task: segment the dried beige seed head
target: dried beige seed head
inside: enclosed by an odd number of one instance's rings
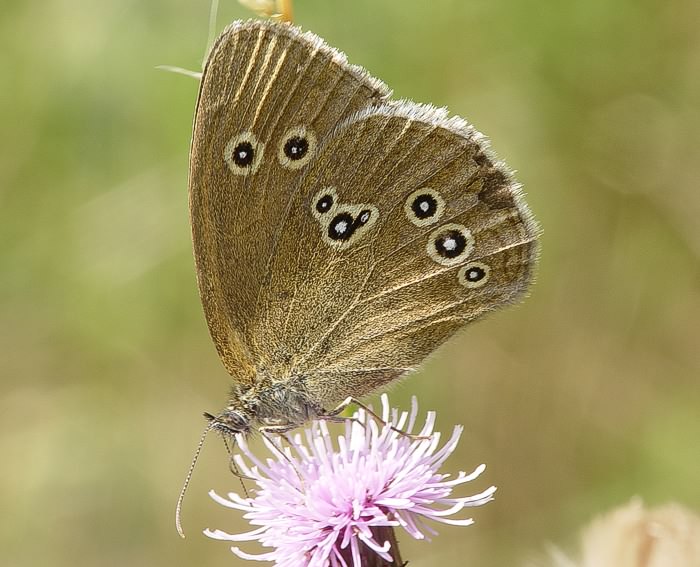
[[[594,520],[582,533],[580,561],[572,561],[564,556],[560,551],[554,550],[552,556],[555,567],[700,567],[700,517],[681,505],[673,503],[649,509],[645,508],[641,500],[635,499],[628,504],[618,508]]]

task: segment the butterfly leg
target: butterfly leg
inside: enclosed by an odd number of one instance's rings
[[[407,437],[413,440],[419,440],[430,439],[430,436],[423,436],[407,433],[397,428],[385,421],[376,413],[365,404],[353,397],[348,397],[335,408],[322,417],[322,418],[338,416],[341,413],[351,405],[355,405],[361,408],[371,416],[378,422],[403,436]],[[342,418],[345,419],[354,419],[352,418]]]
[[[325,421],[333,423],[345,423],[349,421],[355,422],[364,427],[365,424],[357,418],[353,417],[340,417],[336,415],[325,414],[317,417],[316,419]]]
[[[270,438],[264,434],[275,434],[282,435],[299,427],[299,424],[287,424],[283,425],[279,425],[265,426],[259,428],[258,431],[269,439]]]
[[[249,497],[246,487],[242,480],[255,480],[255,479],[244,474],[239,471],[233,457],[233,450],[229,443],[229,441],[224,435],[223,439],[229,458],[229,469],[232,474],[239,478],[241,485],[247,499]],[[235,446],[235,437],[233,440]]]

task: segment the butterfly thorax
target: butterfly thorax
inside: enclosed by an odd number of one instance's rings
[[[254,429],[263,428],[277,428],[284,429],[297,426],[326,413],[322,407],[313,401],[305,391],[303,377],[296,377],[280,382],[262,380],[251,387],[244,389],[238,384],[234,386],[229,403],[218,416],[206,416],[213,421],[215,428],[227,433],[247,433]]]

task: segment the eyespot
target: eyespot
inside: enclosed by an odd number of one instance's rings
[[[332,208],[334,201],[332,194],[325,194],[318,199],[315,206],[316,210],[319,214],[324,214],[328,212]]]
[[[262,160],[264,148],[264,144],[258,142],[256,137],[250,132],[244,132],[231,139],[226,146],[224,152],[224,158],[229,168],[234,174],[241,175],[247,175],[255,172],[259,166]]]
[[[410,194],[404,204],[404,211],[408,220],[417,226],[427,226],[435,223],[439,221],[443,214],[445,206],[444,200],[438,192],[429,188],[422,188]]]
[[[293,161],[297,161],[304,158],[309,148],[308,140],[306,137],[292,136],[285,143],[283,150],[286,157]]]
[[[418,219],[423,220],[434,216],[437,210],[437,202],[435,198],[429,194],[424,194],[417,196],[411,204],[411,207],[414,214]]]
[[[353,245],[368,233],[379,218],[379,210],[373,204],[350,204],[341,202],[335,187],[323,187],[310,202],[311,213],[320,224],[321,236],[325,243],[336,249],[345,249]]]
[[[469,255],[473,249],[474,245],[474,239],[470,231],[462,225],[456,224],[447,224],[433,231],[430,235],[427,247],[427,252],[432,259],[442,265],[450,266],[458,264],[464,261]]]
[[[477,262],[472,262],[459,269],[458,276],[459,282],[466,287],[472,289],[481,287],[486,284],[489,279],[490,273],[490,269],[488,265]]]
[[[356,229],[355,220],[350,213],[345,212],[337,215],[331,220],[328,226],[328,236],[333,240],[348,241]]]
[[[338,214],[332,219],[328,225],[327,233],[329,238],[334,241],[348,241],[358,229],[368,224],[373,219],[372,211],[368,209],[362,209],[355,217],[351,212],[345,211]]]
[[[315,218],[323,224],[327,223],[330,216],[337,209],[338,203],[338,198],[336,190],[334,187],[325,187],[318,192],[313,198],[310,205],[311,212]]]
[[[285,167],[292,169],[297,169],[302,167],[307,164],[315,152],[316,146],[316,139],[315,135],[311,129],[301,126],[297,126],[288,130],[283,137],[278,152],[278,161]]]

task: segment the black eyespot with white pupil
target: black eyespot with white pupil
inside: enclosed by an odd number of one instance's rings
[[[445,201],[438,191],[432,188],[422,187],[409,195],[404,202],[404,212],[408,221],[414,225],[420,227],[425,227],[437,223],[443,215],[445,208]]]
[[[328,228],[328,236],[333,240],[345,241],[349,240],[357,229],[361,226],[365,225],[371,218],[371,211],[367,210],[362,210],[355,219],[349,212],[338,213],[330,222]]]
[[[467,245],[467,239],[463,233],[455,229],[449,230],[437,237],[434,242],[434,246],[437,253],[442,257],[448,259],[453,259],[463,253]]]
[[[321,214],[325,213],[329,211],[333,205],[333,197],[327,194],[323,196],[318,200],[316,204],[316,208],[317,212]]]
[[[482,268],[478,266],[474,266],[467,269],[464,276],[467,281],[473,283],[481,281],[486,275],[486,271]]]
[[[309,148],[309,143],[307,138],[299,136],[291,136],[286,142],[284,146],[284,153],[287,158],[293,161],[301,160],[307,153]]]
[[[328,227],[328,236],[334,240],[348,240],[354,231],[353,224],[354,218],[348,213],[340,213],[333,218]]]
[[[429,218],[436,214],[438,207],[438,202],[431,194],[422,194],[415,197],[411,205],[411,208],[415,216],[421,220]]]
[[[244,168],[249,166],[254,161],[255,153],[252,143],[248,141],[242,141],[235,146],[231,158],[238,167]]]
[[[473,262],[461,268],[458,273],[458,281],[464,286],[469,289],[477,289],[485,285],[489,281],[490,271],[490,267],[486,264],[478,262]]]

